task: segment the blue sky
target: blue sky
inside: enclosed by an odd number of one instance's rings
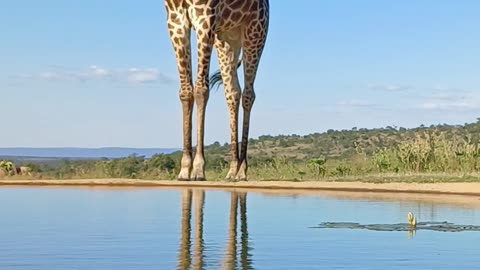
[[[480,78],[478,74],[480,59],[480,37],[478,33],[480,2],[474,0],[452,1],[416,0],[394,1],[315,0],[289,1],[271,0],[271,21],[269,37],[256,84],[256,102],[253,109],[251,135],[255,137],[265,134],[301,134],[356,127],[404,126],[409,127],[442,123],[460,124],[475,121],[480,115]],[[2,129],[0,136],[0,146],[47,147],[93,147],[116,146],[143,147],[181,147],[181,110],[178,98],[178,83],[175,60],[166,29],[163,0],[128,1],[98,0],[67,1],[63,0],[16,0],[3,3],[0,15],[1,51],[0,80],[1,114],[13,116],[15,121]],[[228,141],[229,135],[228,113],[222,91],[212,92],[207,112],[206,129],[207,143]],[[212,70],[219,67],[214,57]]]

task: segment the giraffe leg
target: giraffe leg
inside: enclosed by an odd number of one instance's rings
[[[191,269],[191,254],[190,250],[191,242],[191,216],[192,208],[191,210],[192,202],[192,190],[188,189],[182,191],[182,204],[181,233],[180,250],[178,260],[178,265],[177,269]]]
[[[197,34],[198,46],[198,69],[194,92],[194,97],[197,108],[197,145],[196,152],[193,164],[193,169],[191,177],[193,180],[200,181],[205,181],[205,169],[204,146],[205,113],[209,95],[209,89],[208,80],[210,63],[213,44],[213,39],[214,35],[213,31],[208,31],[206,32],[200,32]]]
[[[237,229],[238,207],[238,199],[239,197],[237,192],[233,191],[231,194],[230,217],[229,219],[228,240],[225,255],[226,255],[224,260],[222,269],[235,269],[237,261]]]
[[[243,117],[242,138],[239,168],[235,179],[242,181],[247,179],[247,172],[248,168],[247,155],[251,109],[252,109],[255,99],[254,84],[259,63],[266,40],[266,29],[265,25],[260,25],[263,27],[259,27],[259,22],[253,22],[246,30],[244,34],[243,49],[243,60],[245,81],[244,90],[242,94],[242,105],[244,113]],[[257,29],[261,29],[260,33]],[[262,23],[269,23],[266,21]]]
[[[225,179],[229,180],[234,180],[238,170],[238,161],[239,157],[238,144],[238,116],[241,92],[237,74],[237,65],[241,47],[240,41],[225,41],[216,39],[215,47],[216,46],[220,62],[220,66],[225,92],[226,99],[230,114],[231,142],[231,147],[230,151],[231,155],[230,168]]]
[[[194,98],[192,82],[191,59],[191,42],[190,38],[191,28],[190,24],[186,15],[183,16],[175,15],[182,23],[178,25],[170,23],[168,25],[170,35],[174,50],[176,55],[178,70],[180,77],[180,81],[181,85],[179,95],[181,101],[183,114],[183,155],[181,161],[181,170],[178,176],[178,180],[190,180],[190,175],[192,168],[192,115]],[[172,16],[169,11],[167,16]]]
[[[181,161],[181,170],[177,178],[179,180],[187,181],[190,180],[190,175],[192,168],[192,122],[193,100],[193,93],[190,91],[186,92],[181,90],[180,97],[182,102],[183,118],[183,140],[184,142],[183,153]]]
[[[242,269],[250,269],[252,268],[249,251],[250,251],[249,244],[247,217],[247,193],[242,191],[239,195],[240,215],[241,227],[241,235],[240,239],[241,244],[240,255],[240,264]]]
[[[201,269],[205,269],[204,260],[204,244],[203,231],[204,233],[203,226],[204,214],[205,194],[205,190],[193,190],[193,197],[195,208],[195,236],[194,261],[193,268],[194,270]]]

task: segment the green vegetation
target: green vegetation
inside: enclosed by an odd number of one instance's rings
[[[249,141],[249,178],[253,180],[365,180],[377,182],[396,181],[475,181],[480,173],[480,121],[474,123],[456,126],[442,125],[409,129],[392,127],[373,129],[329,130],[324,133],[317,133],[304,136],[295,135],[283,136],[263,136]],[[178,172],[181,152],[168,155],[155,155],[150,160],[143,157],[133,156],[124,159],[79,161],[64,161],[60,165],[53,167],[41,164],[30,164],[29,166],[38,178],[130,178],[153,179],[175,179]],[[216,142],[206,148],[207,168],[207,178],[211,180],[223,179],[228,172],[229,145]]]
[[[0,177],[15,176],[19,175],[22,176],[31,176],[32,169],[30,168],[33,168],[25,165],[18,167],[16,165],[13,161],[9,160],[0,160]]]
[[[157,154],[148,159],[134,155],[125,158],[117,159],[83,160],[64,160],[54,166],[48,164],[38,163],[27,165],[31,170],[36,178],[51,179],[67,179],[90,178],[120,178],[143,179],[174,179],[177,172],[177,164],[170,155]]]
[[[12,161],[0,160],[0,175],[3,176],[15,175],[16,173],[16,169],[15,165]]]

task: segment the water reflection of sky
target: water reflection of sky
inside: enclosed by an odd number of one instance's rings
[[[414,212],[419,221],[446,221],[462,224],[480,225],[480,207],[474,204],[470,205],[441,203],[438,197],[396,200],[394,195],[381,198],[369,196],[353,198],[346,196],[303,194],[272,194],[255,192],[205,191],[197,190],[123,189],[0,188],[0,269],[177,269],[318,269],[346,268],[355,269],[432,269],[473,269],[480,263],[479,233],[473,232],[450,233],[419,231],[410,240],[406,232],[383,232],[352,230],[308,229],[322,222],[395,223],[407,222],[408,211]]]

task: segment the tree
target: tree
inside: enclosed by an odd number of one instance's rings
[[[148,163],[148,166],[149,170],[159,169],[160,170],[165,171],[168,173],[170,173],[174,171],[176,167],[176,163],[175,162],[170,156],[162,154],[159,154],[152,156]]]
[[[4,160],[0,161],[0,170],[1,170],[7,175],[15,175],[16,173],[16,169],[15,164],[11,161],[2,161]]]
[[[144,158],[143,157],[139,157],[135,155],[132,155],[128,157],[127,158],[115,160],[117,174],[121,177],[133,178],[133,179],[137,178],[142,170],[144,162]]]
[[[321,176],[325,176],[326,172],[326,165],[325,167],[326,162],[326,158],[325,157],[321,157],[319,158],[315,158],[311,159],[307,162],[307,166],[309,166],[315,173],[317,177],[317,178]]]

